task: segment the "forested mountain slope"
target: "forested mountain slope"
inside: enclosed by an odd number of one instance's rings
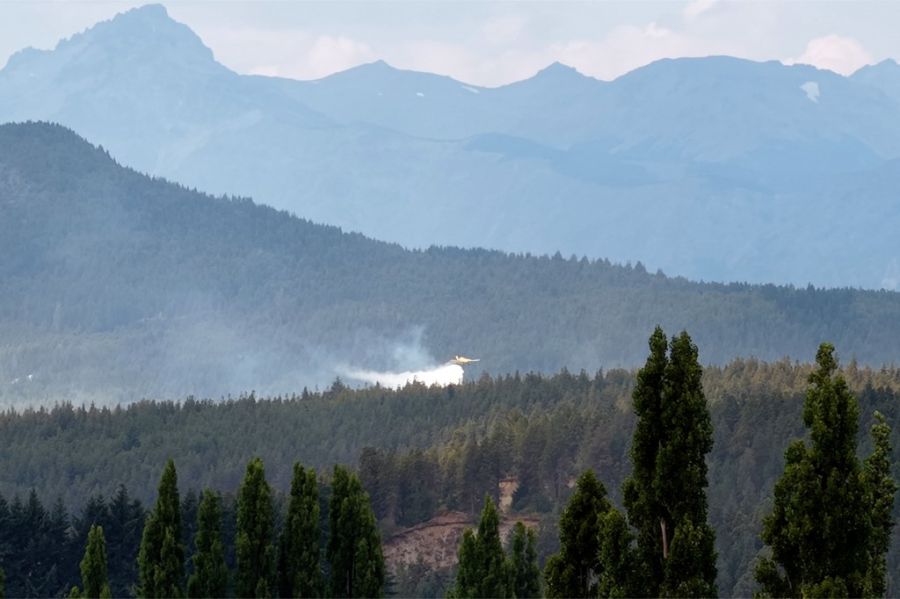
[[[412,247],[443,245],[492,248],[516,252],[577,254],[617,261],[640,260],[650,268],[695,279],[895,288],[900,284],[896,186],[900,176],[900,99],[896,93],[897,65],[889,61],[848,78],[807,66],[716,57],[659,61],[605,83],[555,63],[528,80],[494,88],[472,86],[447,77],[400,70],[379,61],[313,82],[240,75],[217,63],[211,50],[186,26],[171,20],[162,6],[152,5],[127,12],[63,41],[53,50],[26,49],[14,55],[0,72],[0,121],[46,120],[61,123],[108,149],[123,164],[209,192],[245,195],[309,219]]]
[[[233,494],[249,458],[261,456],[273,488],[286,493],[294,460],[321,470],[339,462],[357,466],[385,535],[422,522],[447,509],[477,515],[486,493],[498,495],[498,482],[512,476],[518,484],[511,513],[541,518],[540,550],[543,557],[555,550],[557,512],[569,497],[571,482],[586,468],[594,469],[617,503],[621,501],[621,483],[629,470],[628,452],[635,423],[630,397],[634,381],[634,371],[612,370],[592,376],[564,372],[551,377],[532,375],[488,378],[442,389],[415,385],[396,392],[380,389],[352,390],[337,385],[323,393],[286,398],[244,398],[224,403],[191,400],[178,403],[143,402],[117,409],[59,407],[55,409],[0,415],[0,493],[9,501],[34,489],[48,507],[60,496],[71,512],[78,513],[91,495],[101,493],[110,498],[120,483],[146,505],[155,497],[160,467],[170,457],[177,463],[182,493],[208,486]],[[703,380],[714,429],[714,448],[708,459],[710,522],[716,529],[720,593],[724,596],[751,596],[753,563],[760,549],[761,518],[768,508],[774,482],[784,467],[784,452],[791,440],[804,435],[801,417],[809,366],[783,361],[769,364],[743,359],[722,368],[706,368]],[[863,369],[850,362],[843,373],[860,402],[860,450],[866,455],[872,449],[867,430],[877,409],[894,425],[900,417],[900,369]],[[447,575],[432,578],[420,570],[400,582],[406,596],[441,591]],[[896,595],[900,565],[900,530],[895,529],[887,570],[894,573],[888,596]],[[893,427],[894,477],[900,479],[900,429]]]
[[[405,370],[442,362],[457,352],[476,356],[489,372],[542,371],[636,365],[643,359],[643,338],[658,322],[670,330],[688,329],[700,345],[705,363],[721,363],[738,356],[807,358],[820,341],[829,340],[864,364],[900,362],[900,294],[891,292],[694,283],[600,261],[506,255],[498,252],[446,248],[412,251],[310,223],[244,199],[216,199],[118,166],[109,156],[62,127],[42,123],[0,126],[0,276],[5,284],[0,299],[0,404],[65,399],[81,402],[249,392],[283,393],[326,384],[356,368]]]

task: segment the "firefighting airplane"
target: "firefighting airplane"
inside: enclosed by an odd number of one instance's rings
[[[455,354],[454,358],[449,362],[461,366],[480,361],[480,359],[472,359],[464,356],[456,355]]]

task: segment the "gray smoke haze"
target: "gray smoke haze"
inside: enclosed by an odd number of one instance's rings
[[[252,323],[237,324],[198,295],[192,298],[191,316],[168,319],[162,316],[105,333],[47,332],[29,344],[0,343],[0,410],[48,407],[60,402],[82,405],[112,406],[146,399],[181,400],[189,396],[216,399],[238,396],[253,391],[259,396],[299,394],[304,388],[314,391],[327,388],[338,378],[350,386],[380,385],[394,388],[416,380],[427,385],[459,383],[462,379],[462,367],[437,360],[427,346],[425,328],[412,325],[394,333],[362,328],[350,336],[338,337],[333,341],[313,340],[299,328],[271,338],[256,334]]]
[[[462,383],[464,373],[460,365],[437,361],[428,351],[424,345],[424,327],[411,327],[404,335],[392,341],[388,352],[370,356],[366,361],[338,366],[338,374],[352,383],[357,382],[391,388],[402,387],[409,383],[416,382],[430,386],[434,385],[443,386]],[[384,358],[389,359],[386,366]]]

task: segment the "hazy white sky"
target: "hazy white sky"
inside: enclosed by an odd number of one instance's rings
[[[437,0],[353,1],[171,0],[162,2],[172,17],[190,26],[214,52],[218,60],[236,71],[310,79],[382,58],[396,67],[441,73],[475,84],[496,85],[528,77],[554,60],[566,63],[589,75],[607,80],[659,58],[724,54],[760,60],[770,59],[808,63],[846,74],[865,64],[900,56],[900,0],[789,1],[728,1],[724,0],[660,1],[472,0],[449,2]],[[145,1],[0,0],[0,65],[14,52],[26,46],[50,49],[61,39]]]

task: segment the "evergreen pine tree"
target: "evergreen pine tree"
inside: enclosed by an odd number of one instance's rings
[[[90,528],[84,556],[80,564],[81,577],[84,590],[80,592],[75,587],[72,594],[87,599],[103,599],[111,597],[108,579],[106,546],[102,527],[95,525]]]
[[[150,598],[168,598],[183,596],[184,566],[184,549],[181,543],[181,528],[180,505],[174,461],[170,459],[167,463],[160,481],[157,500],[153,510],[146,518],[138,559],[140,581],[139,596]]]
[[[482,570],[481,591],[480,597],[512,597],[510,574],[499,533],[499,515],[494,502],[490,496],[486,496],[478,528],[477,539]]]
[[[644,367],[639,371],[633,397],[638,421],[632,444],[633,473],[624,486],[624,499],[629,521],[636,530],[641,588],[633,590],[648,597],[666,594],[710,596],[716,594],[716,556],[714,548],[714,532],[707,521],[707,471],[705,456],[712,448],[712,426],[701,382],[702,370],[698,361],[698,349],[685,331],[672,339],[667,357],[666,336],[659,326],[649,339],[650,354]],[[689,570],[682,567],[684,563],[694,564]],[[676,536],[678,555],[674,555]]]
[[[513,596],[514,575],[504,553],[499,534],[499,515],[491,496],[486,494],[477,534],[466,529],[459,550],[459,562],[456,583],[449,595],[458,598],[476,598],[483,597],[504,598]]]
[[[650,353],[644,366],[638,371],[632,397],[637,420],[631,448],[632,473],[623,486],[623,496],[629,523],[636,529],[637,551],[639,555],[639,567],[643,581],[642,595],[657,596],[664,576],[663,546],[659,516],[662,508],[654,486],[657,475],[657,455],[665,434],[662,416],[665,375],[668,364],[667,350],[668,344],[664,331],[658,325],[649,339]]]
[[[464,599],[477,596],[476,591],[480,582],[481,565],[478,556],[478,546],[474,531],[470,528],[466,528],[463,533],[458,552],[458,564],[455,584],[447,593],[448,599]]]
[[[599,597],[621,598],[637,596],[640,586],[637,576],[638,572],[637,568],[638,560],[635,547],[633,546],[634,538],[626,519],[618,510],[611,508],[599,516],[599,560],[602,567],[598,580]]]
[[[611,508],[604,487],[591,470],[587,470],[577,480],[575,490],[561,516],[559,525],[560,553],[551,557],[545,566],[546,589],[548,597],[554,598],[561,597],[577,598],[596,597],[598,592],[597,581],[601,573],[599,546],[600,541],[598,516]]]
[[[335,466],[332,485],[332,494],[329,504],[329,537],[327,547],[327,558],[331,568],[330,591],[331,597],[379,597],[383,595],[385,579],[385,567],[379,534],[367,494],[363,490],[358,477],[340,466]]]
[[[193,563],[191,557],[196,551],[195,545],[199,512],[198,514],[200,498],[192,488],[182,498],[180,508],[180,514],[182,525],[182,531],[181,542],[184,549],[185,557],[185,568],[188,578],[193,571]]]
[[[873,597],[885,596],[887,567],[886,558],[890,545],[891,531],[894,525],[892,511],[897,485],[891,475],[891,461],[892,449],[890,443],[891,428],[882,414],[875,411],[876,421],[871,430],[874,446],[873,452],[865,461],[863,468],[863,478],[867,496],[867,510],[870,515],[872,528],[868,551],[868,564],[864,594]]]
[[[40,536],[40,542],[41,550],[47,558],[48,565],[41,588],[45,595],[59,595],[64,589],[68,582],[66,570],[70,562],[68,550],[71,546],[71,540],[69,534],[70,525],[69,517],[62,498],[58,498],[53,507],[47,514]]]
[[[513,586],[514,596],[518,599],[528,599],[541,597],[540,592],[541,573],[537,561],[536,536],[534,531],[526,528],[522,522],[517,522],[513,530],[510,545],[510,553],[511,569],[513,573]]]
[[[138,578],[138,557],[146,515],[142,505],[139,501],[130,497],[124,485],[120,485],[105,511],[108,516],[104,524],[104,536],[107,544],[108,564],[111,591],[114,597],[123,597],[132,594],[134,585]]]
[[[3,569],[4,568],[0,568],[0,599],[5,599],[5,573]]]
[[[802,440],[792,443],[786,451],[784,473],[775,485],[773,510],[764,518],[762,539],[771,549],[771,557],[761,558],[755,573],[764,596],[861,596],[880,588],[875,578],[883,553],[878,545],[882,538],[871,534],[874,529],[885,530],[890,518],[873,527],[870,518],[878,521],[883,514],[879,507],[889,494],[892,505],[893,492],[882,454],[885,450],[884,427],[875,425],[876,448],[865,473],[860,467],[856,452],[859,408],[844,379],[837,371],[833,345],[822,343],[816,355],[817,368],[810,375],[803,416],[805,425],[811,429],[809,446]],[[880,490],[867,489],[867,484],[874,484]]]
[[[213,598],[224,597],[227,589],[228,572],[225,560],[222,536],[222,519],[221,500],[217,493],[208,489],[203,492],[197,515],[197,532],[195,538],[195,552],[192,558],[194,570],[188,581],[187,596],[191,598]]]
[[[285,598],[302,597],[320,597],[324,590],[320,554],[320,529],[319,525],[320,513],[317,481],[314,469],[305,470],[301,464],[295,463],[288,510],[279,544],[279,584],[280,596]]]
[[[248,463],[238,497],[237,530],[235,549],[237,562],[236,593],[240,598],[263,597],[270,597],[277,591],[275,584],[274,517],[271,490],[265,478],[264,466],[260,458],[255,458]]]

